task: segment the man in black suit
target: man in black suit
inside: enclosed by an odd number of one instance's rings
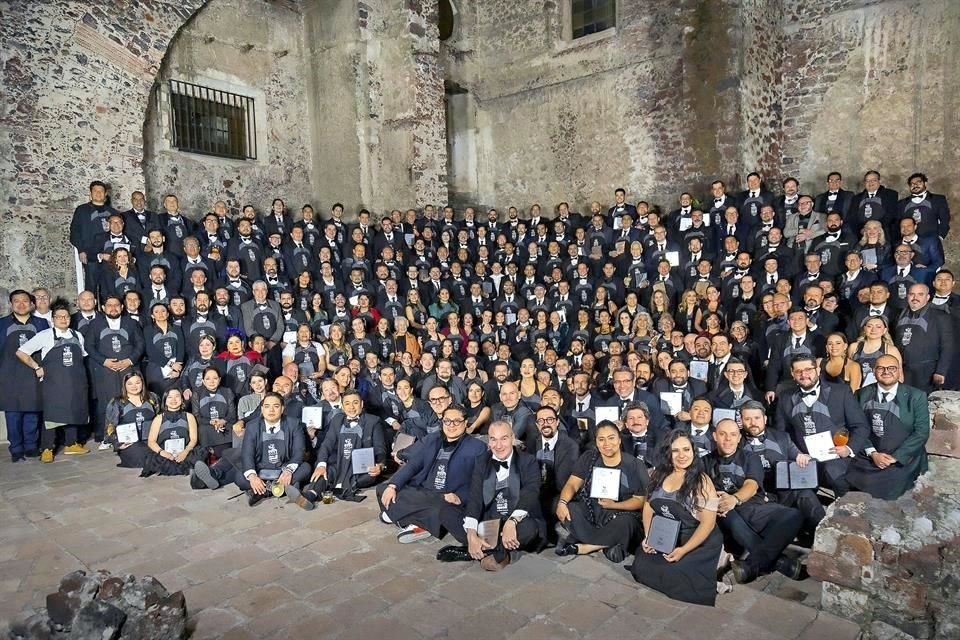
[[[627,405],[623,417],[623,429],[621,433],[621,447],[623,451],[641,461],[649,468],[653,468],[657,463],[658,435],[656,431],[650,428],[650,409],[645,403],[635,402]]]
[[[724,221],[725,212],[731,207],[737,208],[736,201],[732,196],[726,193],[726,187],[724,181],[716,180],[711,185],[711,195],[703,199],[703,205],[706,209],[705,216],[710,226],[719,227]]]
[[[808,326],[810,330],[823,336],[825,338],[838,329],[839,324],[839,319],[836,314],[822,308],[824,293],[823,289],[818,285],[813,285],[806,288],[804,295],[804,309],[807,315],[808,321]]]
[[[791,369],[791,363],[795,356],[804,355],[814,358],[823,356],[825,352],[825,340],[824,336],[810,329],[806,311],[800,308],[793,308],[788,315],[788,322],[789,330],[773,336],[770,345],[770,359],[766,374],[765,385],[767,401],[772,403],[776,395],[778,385],[789,378]]]
[[[441,507],[440,522],[464,547],[447,546],[438,552],[437,558],[442,561],[460,561],[479,560],[483,569],[490,571],[498,571],[511,563],[513,551],[536,549],[546,530],[540,506],[541,473],[534,456],[514,448],[514,430],[509,422],[497,420],[490,425],[488,432],[489,451],[481,455],[476,461],[470,487],[469,498],[464,506],[448,504]],[[490,544],[481,537],[481,523],[499,520],[499,533],[488,537],[496,543]]]
[[[612,372],[612,384],[614,393],[594,406],[599,407],[617,407],[620,421],[628,405],[638,402],[642,402],[647,405],[650,413],[650,427],[656,431],[665,431],[668,427],[667,422],[660,407],[660,403],[656,396],[652,393],[635,388],[635,372],[625,367]],[[591,424],[590,443],[594,440]]]
[[[634,221],[637,217],[637,211],[635,206],[625,201],[625,191],[622,187],[615,190],[615,202],[613,206],[609,208],[607,216],[607,221],[612,228],[614,219],[625,214],[629,214]]]
[[[893,240],[896,227],[896,218],[898,211],[898,195],[897,191],[882,186],[880,174],[872,169],[864,175],[864,190],[853,197],[848,215],[844,217],[845,222],[858,238],[864,225],[869,220],[877,220],[884,226],[888,240]]]
[[[853,192],[842,189],[842,175],[838,172],[830,172],[827,178],[827,191],[821,193],[816,196],[814,209],[819,212],[828,213],[835,211],[839,213],[844,220],[846,218],[854,196]]]
[[[167,240],[167,249],[179,259],[184,259],[183,241],[188,237],[193,235],[195,230],[195,223],[184,216],[180,210],[177,196],[168,193],[163,200],[164,212],[160,213],[157,219],[156,225],[164,234]]]
[[[305,447],[304,431],[298,420],[284,415],[284,400],[279,393],[267,392],[261,404],[258,416],[246,422],[239,459],[234,455],[223,456],[212,468],[201,461],[196,462],[190,481],[193,488],[198,489],[206,488],[215,489],[232,482],[247,493],[249,506],[255,506],[272,494],[269,486],[275,484],[283,488],[288,496],[294,497],[300,495],[294,490],[309,477],[310,465],[303,463]]]
[[[749,379],[748,374],[749,370],[745,362],[739,358],[734,356],[729,358],[722,372],[723,379],[711,393],[709,399],[715,409],[736,409],[745,403],[751,401],[763,402],[763,395]]]
[[[693,401],[698,398],[706,395],[707,391],[705,383],[689,376],[689,370],[687,364],[682,360],[678,358],[670,362],[668,369],[668,377],[664,379],[658,379],[653,384],[653,393],[659,397],[664,393],[678,392],[681,398],[679,410],[666,419],[674,426],[679,426],[679,423],[691,421],[690,409]],[[664,413],[670,413],[670,409],[665,401],[660,401],[660,406]]]
[[[917,223],[917,234],[923,238],[945,238],[949,231],[950,225],[950,210],[945,196],[938,194],[929,193],[927,189],[927,176],[922,173],[914,173],[908,179],[907,183],[911,196],[898,201],[898,219],[911,218]]]
[[[391,479],[389,483],[376,487],[381,510],[380,520],[386,523],[394,523],[402,529],[397,535],[398,542],[407,543],[431,537],[440,538],[444,534],[440,523],[440,511],[445,504],[466,504],[476,459],[486,451],[482,442],[466,435],[467,421],[462,407],[449,405],[443,413],[442,430],[426,436],[408,460]]]
[[[123,212],[124,224],[124,232],[132,241],[135,246],[130,249],[137,251],[144,248],[149,241],[147,235],[149,230],[157,224],[157,214],[146,208],[145,195],[140,191],[134,191],[131,195],[131,209]]]
[[[819,522],[825,517],[825,510],[817,496],[815,489],[785,489],[776,487],[776,467],[779,462],[795,462],[803,467],[812,462],[817,463],[810,456],[800,451],[787,433],[767,428],[766,409],[760,402],[749,401],[740,406],[740,415],[745,438],[744,448],[760,456],[764,472],[763,488],[769,501],[798,509],[804,517],[804,527],[810,540]]]
[[[363,411],[364,404],[359,392],[354,389],[348,389],[341,396],[342,412],[332,419],[318,450],[316,466],[302,495],[308,502],[313,503],[327,490],[334,490],[344,499],[356,500],[356,491],[373,486],[378,482],[385,467],[386,450],[383,424],[377,417]],[[374,463],[364,471],[354,473],[352,465],[352,454],[355,449],[373,448]],[[310,506],[300,505],[309,510]]]
[[[540,468],[541,477],[540,504],[547,526],[547,542],[556,544],[557,538],[555,526],[558,522],[555,513],[560,493],[572,472],[580,453],[580,445],[561,428],[561,421],[556,409],[550,406],[542,405],[536,412],[536,423],[539,434],[536,439],[534,453]]]
[[[953,327],[949,316],[937,310],[931,303],[928,285],[919,283],[910,286],[907,296],[907,309],[899,316],[894,333],[895,342],[903,356],[904,382],[926,393],[945,383],[955,349]]]
[[[738,195],[738,205],[741,221],[751,227],[756,226],[759,221],[759,213],[762,206],[767,205],[773,205],[774,195],[763,186],[761,176],[754,171],[747,175],[747,188]]]
[[[798,388],[778,399],[775,423],[777,429],[789,433],[793,441],[801,452],[810,454],[805,438],[826,432],[832,434],[835,444],[844,431],[847,439],[846,445],[836,445],[829,449],[829,455],[838,457],[818,462],[819,486],[833,489],[839,498],[850,488],[845,476],[852,455],[865,455],[864,448],[868,442],[868,423],[863,411],[853,395],[848,385],[830,383],[820,380],[820,371],[812,355],[800,354],[792,357],[789,371]]]
[[[865,321],[868,317],[882,316],[885,320],[888,327],[894,326],[898,317],[898,311],[893,305],[888,303],[890,296],[889,286],[884,282],[878,281],[872,283],[869,288],[869,303],[857,308],[847,326],[848,341],[855,341],[859,336]]]

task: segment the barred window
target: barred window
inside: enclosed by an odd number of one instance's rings
[[[254,160],[257,156],[254,100],[250,97],[176,80],[169,80],[171,129],[174,147],[183,151],[233,159]]]
[[[615,26],[615,0],[571,0],[571,13],[572,35],[573,39],[603,31]]]

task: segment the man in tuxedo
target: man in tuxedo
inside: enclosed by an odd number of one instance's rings
[[[149,241],[147,235],[149,230],[157,224],[157,214],[146,208],[145,195],[140,191],[134,191],[131,195],[131,209],[123,212],[124,224],[124,231],[134,244],[131,248],[135,253],[146,246]]]
[[[441,538],[444,534],[440,521],[440,511],[445,504],[461,505],[466,503],[476,459],[486,451],[482,442],[466,435],[467,421],[462,407],[448,406],[443,412],[442,429],[425,437],[406,462],[387,484],[377,486],[377,493],[381,510],[380,521],[396,524],[402,530],[397,534],[398,542],[407,543],[431,537]]]
[[[898,206],[898,218],[902,220],[907,218],[912,219],[916,222],[918,234],[923,238],[936,238],[943,239],[947,236],[950,226],[950,210],[945,196],[928,192],[927,185],[928,180],[926,175],[922,173],[914,173],[907,180],[910,196],[899,201]]]
[[[246,493],[249,506],[255,506],[272,495],[268,486],[274,483],[284,488],[288,496],[299,495],[294,490],[309,477],[310,465],[304,463],[305,443],[304,431],[297,418],[284,415],[284,400],[280,394],[271,391],[266,393],[259,409],[259,415],[246,422],[239,459],[234,456],[224,456],[211,468],[201,461],[196,462],[190,480],[193,489],[215,489],[234,482],[238,488]]]
[[[626,214],[630,215],[632,220],[637,218],[637,211],[635,206],[626,202],[625,199],[626,191],[622,188],[615,189],[615,202],[613,206],[608,209],[607,218],[608,223],[613,228],[617,228],[614,224],[614,220]]]
[[[893,305],[888,303],[891,294],[888,285],[884,282],[878,281],[872,283],[869,288],[869,303],[857,309],[847,327],[847,335],[850,342],[857,339],[867,318],[881,315],[885,320],[888,327],[894,326],[899,313]]]
[[[555,513],[560,493],[572,472],[580,453],[580,443],[571,438],[561,426],[560,416],[554,407],[542,404],[536,411],[536,423],[538,434],[533,452],[540,467],[541,478],[540,497],[540,505],[546,521],[547,542],[556,543],[557,535],[554,529],[558,521]]]
[[[924,268],[916,266],[913,262],[916,252],[912,245],[901,244],[894,246],[894,264],[881,269],[881,279],[889,284],[891,291],[891,301],[894,306],[901,309],[907,305],[907,293],[910,287],[915,284],[928,284],[932,278],[931,272]]]
[[[893,238],[894,226],[898,210],[898,192],[881,185],[881,175],[876,171],[872,170],[865,173],[863,183],[864,189],[853,197],[850,209],[844,220],[858,238],[863,226],[868,220],[877,220],[885,227],[888,239]]]
[[[466,504],[461,506],[449,504],[443,506],[440,515],[441,524],[463,547],[447,546],[438,551],[437,557],[441,562],[479,560],[482,568],[489,571],[498,571],[513,562],[512,553],[521,550],[535,550],[544,536],[546,528],[540,505],[541,471],[534,456],[514,448],[514,428],[508,422],[497,420],[492,423],[488,431],[489,451],[477,457]],[[493,545],[481,538],[480,523],[499,519],[500,526]]]
[[[917,223],[913,217],[905,217],[899,220],[900,244],[908,245],[916,251],[913,261],[916,267],[927,269],[929,273],[934,273],[945,264],[944,252],[941,240],[935,233],[930,235],[924,236],[919,235]]]
[[[864,455],[868,429],[867,419],[846,383],[835,384],[822,381],[816,360],[812,355],[799,354],[793,356],[790,365],[790,374],[797,385],[796,389],[778,399],[775,423],[777,429],[788,433],[801,452],[810,454],[805,438],[828,431],[837,442],[837,434],[846,432],[847,444],[830,447],[829,453],[839,457],[817,463],[820,486],[833,489],[838,497],[847,492],[850,487],[845,476],[853,455]]]
[[[759,222],[759,213],[762,206],[767,205],[773,205],[774,195],[763,186],[760,174],[752,171],[747,177],[747,188],[738,194],[738,206],[740,213],[740,220],[751,227],[756,226]]]
[[[707,392],[706,385],[701,381],[690,377],[688,367],[685,361],[676,357],[668,366],[668,377],[664,379],[658,379],[653,384],[653,393],[659,397],[664,393],[674,392],[681,394],[680,410],[666,419],[675,426],[691,420],[690,408],[695,399],[705,396]],[[660,401],[658,405],[667,413],[668,407],[665,402]],[[644,397],[636,400],[645,401]]]
[[[789,313],[787,319],[789,330],[774,336],[770,342],[770,360],[767,368],[765,381],[766,399],[772,404],[777,394],[779,384],[789,379],[791,372],[791,364],[797,356],[803,355],[813,358],[822,357],[825,353],[825,339],[823,335],[810,330],[807,312],[801,308],[794,308]]]
[[[735,209],[737,205],[735,199],[726,193],[726,187],[724,182],[719,179],[711,183],[711,192],[710,196],[703,199],[704,206],[709,208],[705,211],[705,220],[709,226],[720,227],[724,220],[725,213],[732,205]]]
[[[823,309],[822,306],[824,299],[824,290],[818,285],[807,286],[804,292],[804,309],[807,315],[809,329],[823,336],[824,339],[839,328],[839,319],[835,313]]]
[[[800,451],[787,433],[767,428],[766,408],[760,402],[749,401],[740,406],[740,415],[745,437],[744,448],[759,456],[764,472],[762,486],[769,501],[799,510],[803,517],[806,538],[810,541],[817,526],[825,516],[825,510],[818,497],[815,489],[786,489],[777,487],[776,478],[776,464],[794,462],[803,467],[811,463],[817,464],[810,456]]]
[[[763,401],[763,394],[750,382],[748,374],[749,370],[747,364],[740,358],[733,356],[728,359],[722,373],[723,379],[710,394],[709,398],[715,409],[735,409],[750,401]]]
[[[838,172],[829,172],[827,179],[827,191],[819,194],[815,197],[814,209],[820,212],[829,213],[836,210],[845,221],[854,196],[853,192],[842,189],[842,175]]]

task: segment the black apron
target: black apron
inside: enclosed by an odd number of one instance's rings
[[[49,428],[61,425],[79,425],[86,424],[89,418],[88,380],[80,338],[74,330],[68,330],[70,337],[57,339],[53,348],[49,350],[40,363],[44,371],[44,377],[40,384],[42,401],[43,418]]]
[[[328,468],[328,484],[334,486],[338,485],[345,490],[351,489],[353,475],[352,464],[352,453],[354,449],[362,447],[362,427],[357,419],[355,426],[351,426],[351,419],[345,419],[340,429],[337,439],[337,458],[333,469]],[[330,471],[334,472],[331,476]]]
[[[19,412],[38,412],[41,408],[40,383],[33,372],[16,357],[17,350],[38,333],[36,328],[32,323],[20,324],[12,317],[13,322],[7,329],[0,355],[0,378],[4,385],[4,393],[0,394],[0,411]]]
[[[266,428],[261,434],[261,452],[257,470],[257,474],[261,479],[269,481],[277,480],[283,472],[283,468],[286,461],[286,437],[282,428],[271,434]]]
[[[210,421],[216,419],[226,419],[229,409],[225,396],[218,391],[211,392],[205,388],[199,391],[193,403],[194,412],[199,424],[199,437],[200,446],[207,448],[232,443],[232,425],[227,424],[226,429],[221,433],[212,426]]]
[[[874,497],[887,500],[895,499],[910,489],[917,478],[923,470],[924,456],[918,455],[906,465],[899,462],[884,469],[877,468],[868,456],[856,456],[847,472],[847,479],[851,486],[869,493]],[[881,453],[891,453],[901,446],[914,430],[902,421],[900,408],[893,397],[883,404],[875,394],[880,391],[876,387],[870,398],[864,403],[863,410],[871,427],[870,436],[871,446]]]

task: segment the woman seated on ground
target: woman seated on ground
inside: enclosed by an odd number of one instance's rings
[[[196,391],[192,404],[198,427],[198,434],[205,461],[209,464],[214,464],[216,460],[223,455],[223,451],[232,446],[232,426],[236,420],[236,404],[234,392],[227,386],[222,384],[222,378],[219,371],[213,367],[208,367],[203,372],[203,383],[200,389]]]
[[[181,391],[176,388],[170,388],[164,395],[162,401],[162,412],[155,417],[151,423],[147,444],[149,451],[145,457],[141,477],[148,477],[152,475],[188,475],[192,469],[195,462],[202,458],[202,451],[197,449],[197,423],[195,417],[184,410],[184,401]]]
[[[143,375],[138,371],[132,371],[124,376],[121,395],[111,400],[106,409],[106,436],[121,460],[117,466],[127,468],[142,468],[144,459],[149,451],[147,444],[150,425],[159,408],[159,402],[156,395],[147,391]]]
[[[557,555],[583,555],[601,551],[611,562],[622,562],[628,553],[635,548],[641,534],[640,512],[644,508],[646,489],[649,479],[645,465],[634,456],[622,456],[620,431],[613,422],[604,421],[596,426],[595,435],[596,449],[590,449],[581,455],[561,492],[556,512],[559,519],[571,534],[555,548]],[[616,499],[592,497],[602,490],[600,486],[615,481]],[[600,478],[598,472],[605,476],[616,475],[616,478]]]
[[[715,604],[717,585],[717,567],[723,545],[722,536],[716,524],[719,501],[714,485],[705,472],[701,458],[696,453],[696,448],[685,431],[678,429],[670,432],[660,447],[657,458],[658,462],[652,474],[649,496],[643,510],[643,527],[649,537],[654,517],[663,517],[680,522],[677,544],[673,550],[665,553],[654,549],[646,536],[636,554],[631,571],[637,581],[676,600],[711,606]]]

